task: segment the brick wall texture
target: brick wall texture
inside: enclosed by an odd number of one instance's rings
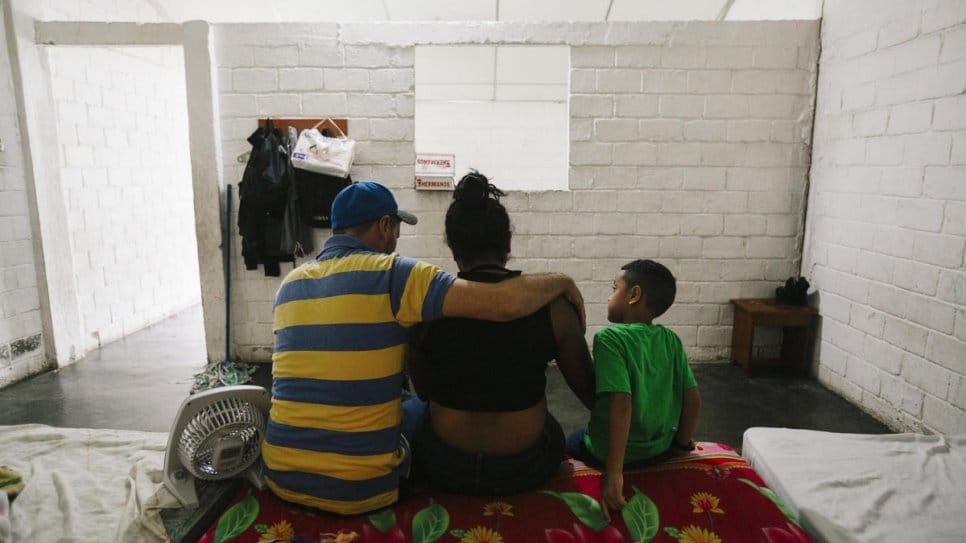
[[[34,254],[34,242],[28,206],[28,196],[21,134],[17,112],[17,104],[4,26],[0,19],[0,140],[5,148],[0,153],[0,387],[45,369],[47,365],[42,339],[42,323]]]
[[[955,0],[929,0],[924,2],[827,0],[825,6],[803,271],[818,289],[821,314],[821,329],[815,355],[821,382],[896,428],[952,434],[966,432],[966,260],[966,3]]]
[[[262,117],[347,117],[350,135],[360,143],[353,178],[373,178],[394,188],[401,205],[421,216],[418,226],[404,229],[398,251],[456,271],[441,234],[449,193],[413,191],[415,50],[419,45],[554,45],[570,47],[569,166],[564,191],[512,191],[506,199],[514,226],[512,266],[529,272],[562,271],[574,276],[588,301],[589,336],[603,325],[611,281],[619,266],[635,258],[654,258],[668,265],[680,281],[677,303],[660,321],[680,334],[692,361],[728,358],[732,317],[730,298],[769,296],[784,278],[801,273],[813,283],[821,316],[813,360],[821,382],[897,429],[961,434],[966,426],[966,4],[959,1],[827,0],[821,25],[817,22],[495,24],[477,25],[419,23],[221,24],[214,26],[224,181],[238,184],[243,166],[234,159],[249,148],[245,140]],[[56,61],[52,85],[57,99],[70,218],[100,233],[72,238],[76,257],[130,267],[127,251],[168,252],[162,242],[110,242],[122,202],[178,200],[171,193],[151,193],[171,176],[148,176],[142,185],[125,159],[97,154],[92,141],[128,146],[135,137],[125,129],[158,130],[153,112],[166,111],[167,88],[141,88],[146,83],[113,70],[116,55],[97,65],[98,76]],[[0,40],[0,107],[0,227],[0,384],[43,360],[39,302],[20,136],[4,41]],[[237,258],[232,267],[232,333],[237,358],[267,362],[272,351],[272,301],[280,280],[247,270]],[[159,303],[154,265],[133,272],[143,282],[119,289],[139,311]],[[114,298],[79,292],[86,322],[107,316],[116,331]],[[79,271],[106,282],[109,275],[75,260]],[[758,349],[774,350],[777,334],[765,334]],[[156,210],[146,210],[146,224],[163,223]],[[108,112],[108,104],[120,101],[135,109]],[[139,324],[121,317],[121,332]],[[146,289],[154,298],[131,298]],[[95,203],[98,213],[77,211]],[[329,231],[316,232],[319,246]],[[234,255],[241,254],[236,230]]]
[[[451,194],[413,191],[414,45],[465,40],[469,43],[570,44],[570,144],[569,191],[513,192],[505,199],[515,228],[511,266],[530,272],[563,271],[575,277],[587,301],[590,335],[606,323],[606,301],[619,266],[635,258],[654,258],[664,263],[678,276],[678,302],[658,321],[677,331],[693,361],[728,357],[732,315],[729,298],[768,296],[779,282],[799,272],[818,48],[818,22],[769,22],[761,23],[654,23],[550,25],[495,25],[492,30],[470,31],[419,24],[370,25],[215,25],[225,182],[238,183],[243,167],[234,159],[250,147],[245,141],[260,116],[348,117],[350,135],[360,143],[353,178],[373,178],[393,188],[401,206],[420,215],[419,225],[404,229],[398,251],[456,271],[442,237],[443,217]],[[233,267],[233,334],[236,354],[246,361],[270,359],[272,301],[280,280],[247,270],[237,260]]]
[[[125,336],[200,301],[199,279],[188,140],[183,55],[180,47],[152,48],[60,48],[50,48],[51,86],[55,104],[61,155],[60,175],[65,196],[78,302],[84,331],[85,350]]]

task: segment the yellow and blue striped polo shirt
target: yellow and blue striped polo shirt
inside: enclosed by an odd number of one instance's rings
[[[409,467],[409,452],[400,434],[402,371],[410,326],[442,317],[443,297],[455,278],[438,267],[394,254],[376,253],[354,237],[338,235],[329,238],[319,256],[289,273],[277,293],[274,312],[273,397],[263,454],[266,482],[277,495],[289,501],[341,514],[357,514],[390,505],[398,499],[398,479]]]

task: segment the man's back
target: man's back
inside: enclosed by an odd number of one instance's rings
[[[409,463],[408,447],[400,436],[402,365],[411,324],[441,317],[443,297],[453,278],[430,265],[401,257],[374,252],[356,239],[346,236],[330,237],[318,259],[294,270],[284,279],[276,298],[274,320],[276,339],[273,361],[273,400],[263,454],[268,484],[282,499],[342,514],[355,514],[383,507],[398,500],[398,478],[406,473]]]

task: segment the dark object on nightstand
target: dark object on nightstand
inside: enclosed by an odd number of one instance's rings
[[[808,281],[803,277],[794,278],[790,277],[786,281],[784,286],[776,288],[776,302],[780,304],[803,306],[807,306],[807,292],[810,285]]]
[[[807,375],[807,352],[817,309],[812,307],[783,304],[769,299],[732,299],[731,303],[735,306],[732,340],[731,357],[734,362],[741,365],[747,374],[752,375],[754,367],[772,367],[781,366],[801,376]],[[755,326],[775,327],[782,328],[782,334],[780,359],[766,359],[752,358]]]

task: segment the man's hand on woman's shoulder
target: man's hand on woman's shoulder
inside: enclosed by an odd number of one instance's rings
[[[443,301],[443,315],[449,317],[462,317],[498,321],[508,321],[531,314],[558,297],[563,296],[575,307],[580,318],[581,325],[585,326],[586,319],[582,296],[574,281],[566,275],[557,273],[544,273],[521,276],[496,283],[486,283],[456,279],[447,291]]]

